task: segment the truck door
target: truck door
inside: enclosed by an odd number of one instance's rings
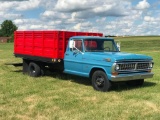
[[[82,71],[83,69],[83,64],[82,62],[83,54],[82,50],[83,52],[83,47],[82,40],[76,39],[72,40],[73,44],[74,42],[74,47],[70,48],[72,47],[68,47],[68,49],[66,51],[64,61],[64,72],[72,74],[80,75],[84,72]]]

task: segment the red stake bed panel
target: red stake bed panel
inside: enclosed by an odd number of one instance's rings
[[[18,54],[25,55],[41,57],[50,58],[62,59],[64,58],[64,54],[66,49],[69,38],[75,36],[103,36],[103,34],[101,33],[80,32],[58,31],[54,30],[56,31],[15,31],[14,34],[14,54]]]

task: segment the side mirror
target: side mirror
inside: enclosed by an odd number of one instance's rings
[[[69,42],[69,48],[73,48],[71,49],[75,48],[75,41],[71,40]]]
[[[117,47],[120,52],[120,42],[117,42]]]

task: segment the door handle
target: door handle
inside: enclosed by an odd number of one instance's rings
[[[65,55],[68,56],[70,55],[66,53]]]

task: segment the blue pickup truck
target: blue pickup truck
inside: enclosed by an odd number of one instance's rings
[[[110,89],[112,81],[113,82],[125,81],[128,83],[126,84],[135,85],[141,85],[144,83],[144,79],[153,77],[153,73],[151,72],[153,65],[153,58],[145,55],[135,54],[120,52],[116,44],[112,38],[97,37],[87,36],[76,36],[78,37],[74,37],[70,38],[69,43],[67,49],[65,53],[64,64],[64,72],[67,73],[82,76],[91,78],[93,87],[95,90],[102,91],[107,91]]]
[[[115,43],[114,39],[110,38],[94,36],[77,36],[71,37],[64,42],[61,38],[57,39],[56,36],[53,37],[53,33],[49,32],[32,32],[15,32],[14,49],[14,53],[16,57],[21,57],[23,60],[23,73],[26,73],[33,77],[37,77],[44,74],[46,69],[52,70],[53,69],[60,70],[66,73],[86,77],[91,79],[93,88],[96,90],[105,92],[110,90],[112,83],[117,82],[123,81],[130,85],[135,85],[140,86],[144,84],[144,79],[148,78],[152,78],[154,74],[151,71],[153,67],[153,61],[152,57],[144,55],[121,52],[118,48],[116,43]],[[53,58],[56,54],[59,58]],[[58,31],[55,35],[59,35],[60,36]],[[68,36],[63,33],[62,36]],[[65,47],[64,52],[63,51],[63,46]],[[71,34],[70,32],[67,34]],[[58,59],[61,57],[62,59]],[[54,41],[57,40],[57,42]],[[76,33],[71,33],[74,34]]]

